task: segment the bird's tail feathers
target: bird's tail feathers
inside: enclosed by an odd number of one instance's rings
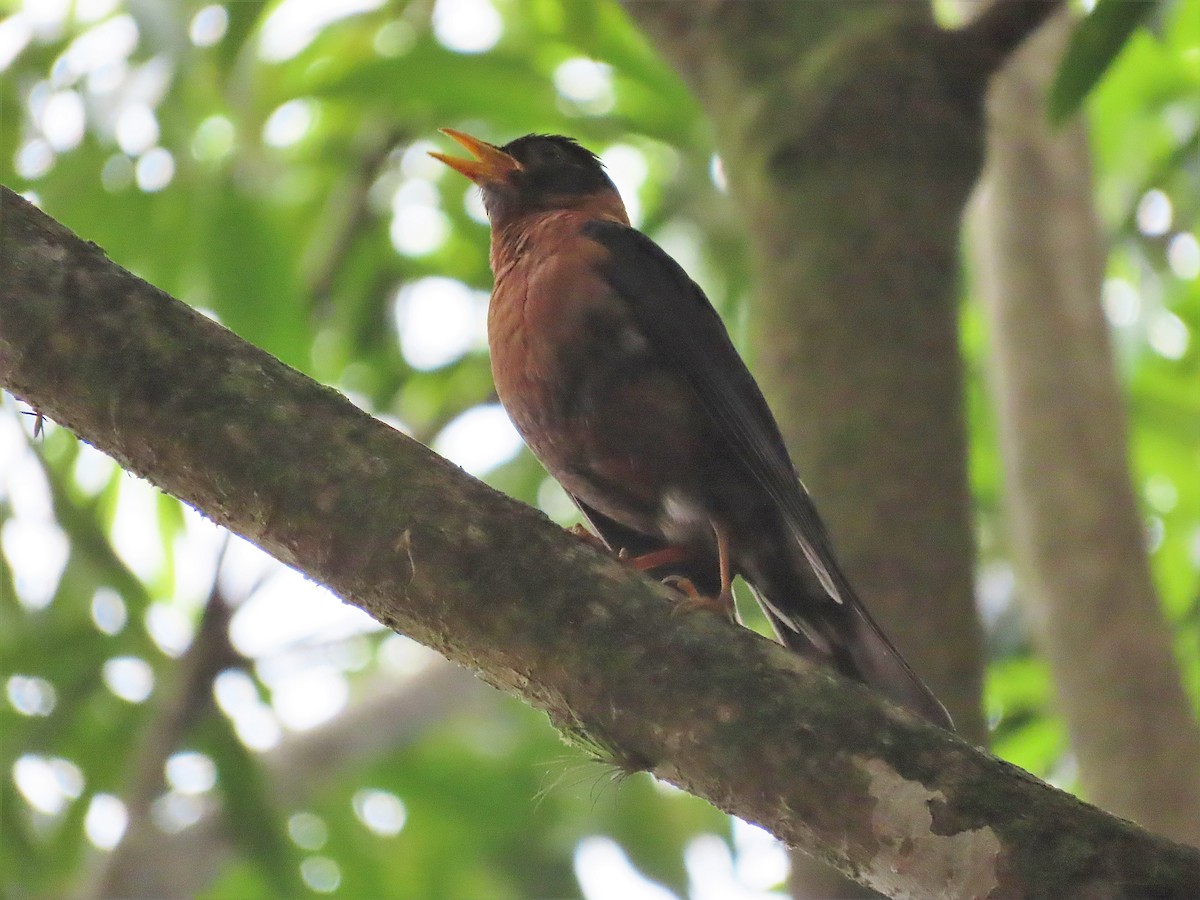
[[[826,615],[801,617],[785,611],[760,591],[754,591],[782,643],[802,655],[833,667],[843,674],[865,684],[935,725],[953,731],[953,723],[945,708],[916,674],[858,600],[852,596],[842,603],[835,604],[825,598],[818,604],[805,603],[804,607],[821,609]]]

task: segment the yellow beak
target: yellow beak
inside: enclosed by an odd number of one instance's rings
[[[476,159],[472,160],[453,157],[432,151],[430,155],[464,175],[480,186],[503,182],[513,173],[522,169],[521,163],[497,147],[462,132],[447,128],[440,131],[469,151]]]

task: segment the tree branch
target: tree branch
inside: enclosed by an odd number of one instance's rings
[[[9,190],[0,194],[0,384],[136,472],[398,630],[477,670],[484,678],[545,710],[564,735],[625,769],[646,769],[894,896],[1114,896],[1190,896],[1200,876],[1200,851],[1159,838],[1051,788],[768,641],[709,614],[677,614],[664,589],[573,539],[544,517],[467,477],[439,457],[117,266]]]

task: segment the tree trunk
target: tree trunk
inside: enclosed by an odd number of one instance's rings
[[[1140,511],[1131,483],[1125,418],[1100,297],[1106,254],[1105,241],[1093,205],[1087,136],[1078,120],[1054,133],[1046,122],[1044,98],[1069,34],[1071,18],[1064,14],[1017,55],[992,87],[988,171],[974,212],[981,295],[991,334],[990,376],[996,397],[1010,530],[1022,591],[1041,647],[1047,657],[1086,795],[1101,806],[1164,834],[1200,845],[1200,731],[1183,686],[1150,571]]]

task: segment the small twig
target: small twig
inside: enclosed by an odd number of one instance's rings
[[[22,410],[21,414],[35,417],[33,434],[33,438],[37,439],[43,436],[44,429],[45,417],[43,413],[35,409],[36,410]]]

